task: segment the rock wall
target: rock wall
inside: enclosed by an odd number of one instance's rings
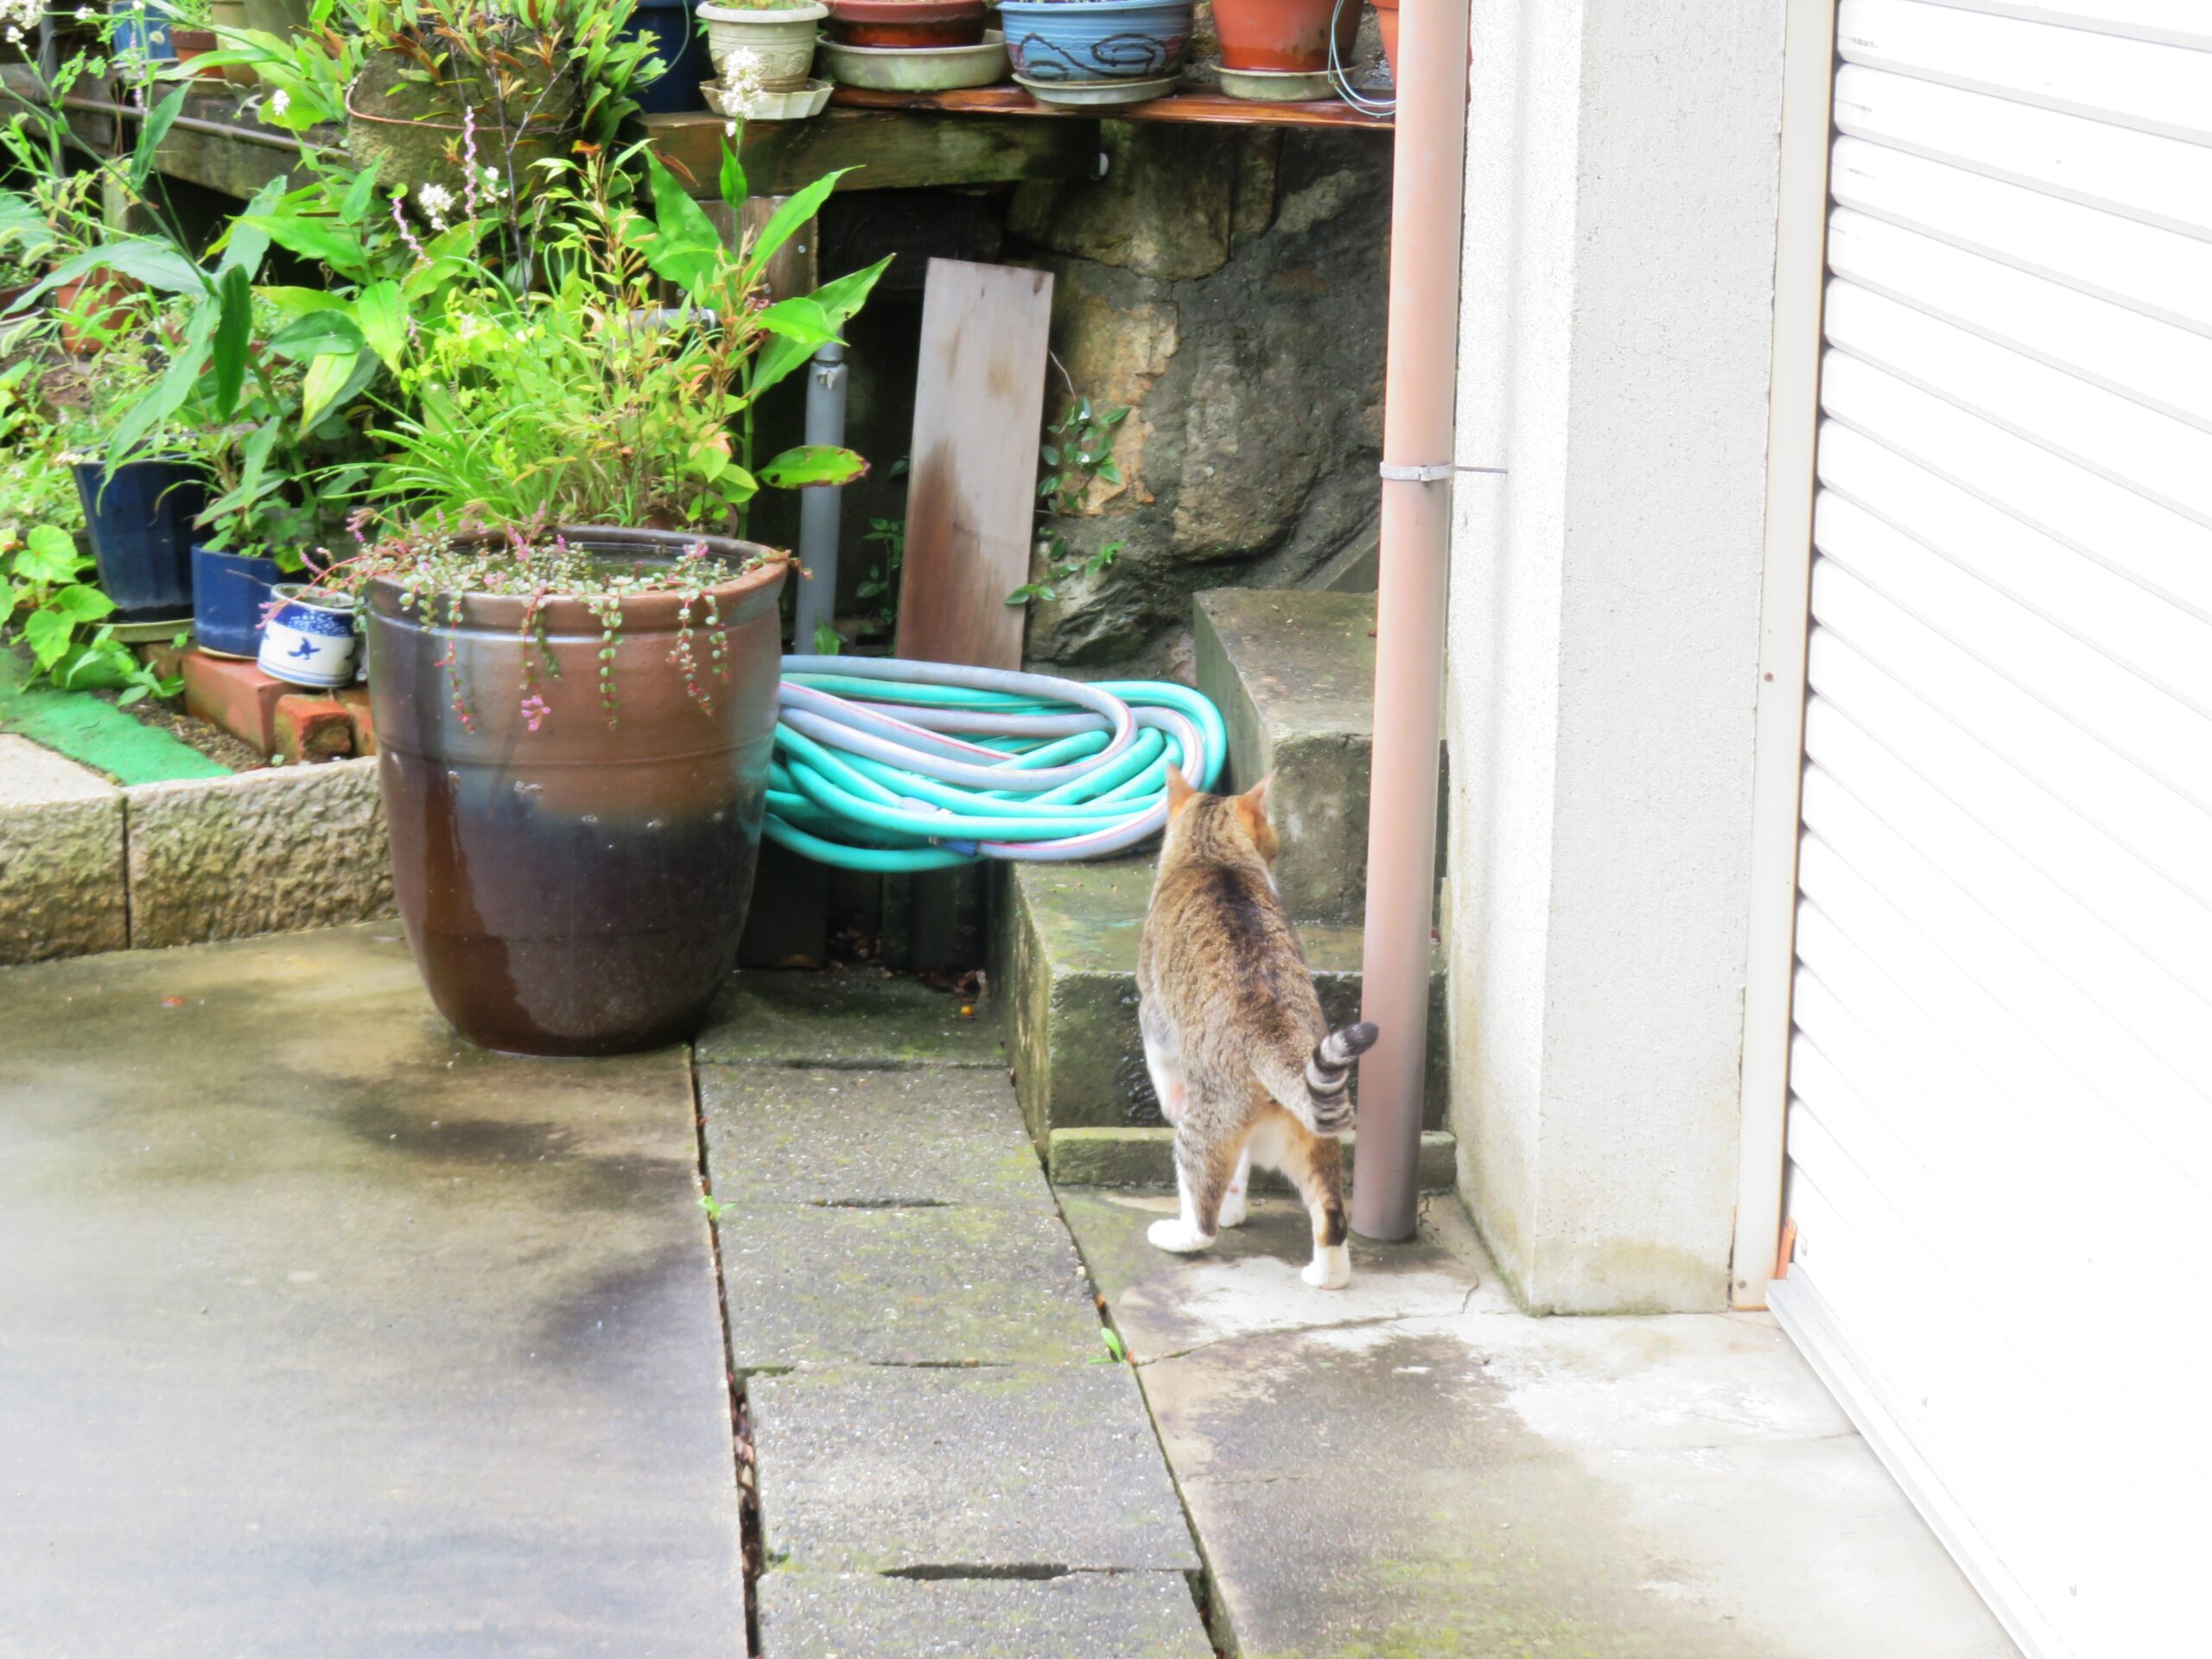
[[[1058,524],[1071,548],[1088,553],[1111,541],[1125,544],[1106,572],[1058,583],[1058,599],[1033,607],[1027,649],[1034,662],[1084,670],[1173,671],[1187,661],[1191,594],[1223,586],[1358,585],[1377,515],[1391,149],[1387,134],[1109,123],[1102,127],[1108,170],[1101,181],[1023,185],[1009,202],[1005,259],[1050,268],[1056,278],[1050,419],[1080,393],[1100,407],[1129,406],[1115,452],[1123,481],[1094,484],[1081,516]]]

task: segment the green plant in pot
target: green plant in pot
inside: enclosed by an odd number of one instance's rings
[[[652,43],[630,32],[633,0],[347,0],[358,25],[362,56],[345,101],[348,147],[359,164],[377,168],[388,186],[435,186],[453,196],[463,189],[468,174],[510,200],[519,199],[550,174],[545,165],[567,156],[578,137],[602,149],[613,143],[622,118],[637,107],[630,92],[651,73]]]
[[[688,1037],[729,970],[750,897],[776,711],[784,555],[741,538],[746,505],[759,487],[847,482],[865,469],[849,450],[801,448],[753,467],[748,431],[753,402],[830,338],[866,298],[880,265],[771,305],[760,303],[766,262],[817,209],[834,178],[797,194],[742,250],[730,249],[664,170],[649,162],[650,212],[617,204],[609,160],[582,169],[560,219],[575,228],[538,254],[543,288],[518,290],[486,270],[448,290],[405,356],[385,437],[391,452],[371,494],[398,504],[378,534],[321,579],[355,597],[364,618],[397,899],[416,959],[436,1004],[462,1034],[495,1049],[552,1054],[620,1052]],[[721,193],[741,208],[743,175],[726,154]],[[673,308],[658,305],[658,282],[682,296]]]

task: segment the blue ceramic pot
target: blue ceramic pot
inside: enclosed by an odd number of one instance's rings
[[[162,461],[131,462],[111,472],[96,461],[73,463],[72,471],[85,515],[102,588],[118,607],[116,620],[127,623],[182,619],[193,607],[193,580],[189,556],[192,518],[205,503],[199,474],[181,463]]]
[[[691,112],[703,108],[698,83],[712,78],[690,0],[636,0],[629,33],[649,39],[667,70],[651,86],[634,94],[642,113]]]
[[[168,11],[150,0],[141,6],[116,0],[108,7],[111,15],[119,19],[111,35],[111,48],[118,53],[129,50],[141,51],[152,61],[174,61],[175,54],[170,37],[170,23]]]
[[[230,657],[253,658],[259,650],[263,609],[270,601],[272,585],[284,579],[284,573],[274,560],[214,551],[200,546],[192,549],[194,633],[200,648]]]
[[[1014,73],[1039,81],[1087,82],[1155,77],[1175,72],[1184,61],[1192,23],[1193,0],[1000,0],[1001,22]]]

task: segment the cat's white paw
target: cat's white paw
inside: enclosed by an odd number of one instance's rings
[[[1305,1283],[1318,1288],[1338,1289],[1348,1286],[1351,1275],[1348,1245],[1317,1246],[1314,1259],[1300,1271],[1300,1275]]]
[[[1204,1250],[1213,1243],[1213,1238],[1178,1217],[1153,1223],[1147,1231],[1147,1237],[1153,1245],[1166,1251],[1179,1254],[1188,1254]]]
[[[1249,1205],[1246,1194],[1242,1192],[1232,1191],[1225,1195],[1220,1206],[1217,1217],[1217,1228],[1233,1228],[1244,1225],[1249,1219]]]

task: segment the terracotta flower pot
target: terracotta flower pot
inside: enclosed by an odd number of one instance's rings
[[[60,334],[64,351],[74,355],[87,355],[99,348],[99,332],[117,330],[127,319],[118,302],[141,287],[136,279],[106,270],[60,283],[52,292],[52,307],[60,320]]]
[[[1214,0],[1214,17],[1220,41],[1221,62],[1230,69],[1320,73],[1328,67],[1331,26],[1333,16],[1340,60],[1349,67],[1352,62],[1359,18],[1358,0],[1345,0],[1339,11],[1336,0]]]
[[[195,59],[219,48],[219,39],[212,31],[173,27],[170,33],[171,46],[179,62],[189,64]],[[222,67],[196,68],[192,73],[197,79],[219,79],[223,78]]]
[[[830,13],[829,37],[838,44],[870,48],[942,48],[979,44],[982,41],[987,14],[985,0],[827,0]]]
[[[1384,53],[1395,84],[1397,75],[1396,54],[1398,40],[1398,22],[1399,0],[1373,0]]]
[[[714,677],[708,626],[694,606],[692,643],[709,707],[692,696],[671,652],[679,650],[678,599],[668,593],[626,599],[612,661],[619,722],[610,728],[601,702],[602,624],[580,601],[554,601],[542,609],[543,640],[522,633],[523,597],[467,594],[453,625],[442,601],[406,607],[397,583],[379,579],[365,593],[370,680],[398,907],[420,971],[438,1008],[461,1034],[491,1049],[546,1055],[605,1054],[658,1046],[690,1037],[732,968],[753,886],[777,709],[784,561],[777,558],[714,590],[727,670]],[[702,540],[731,564],[764,550],[728,539],[645,531],[569,527],[567,539],[613,559],[665,560]],[[524,652],[532,653],[537,708],[524,706]],[[561,672],[546,672],[540,652],[550,647]]]

